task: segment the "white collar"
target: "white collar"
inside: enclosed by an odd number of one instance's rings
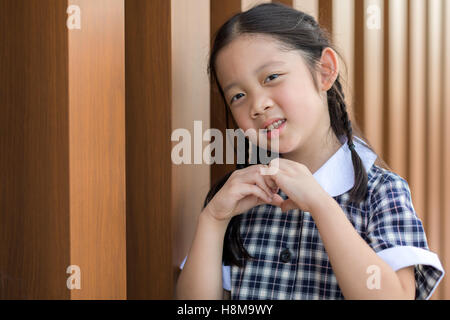
[[[350,190],[354,185],[354,170],[350,150],[347,143],[347,138],[341,140],[342,146],[321,168],[316,171],[313,175],[316,180],[327,193],[332,197],[338,196],[343,194]],[[354,139],[355,149],[362,161],[367,173],[374,163],[377,157],[377,155],[369,149],[363,140],[355,136]]]

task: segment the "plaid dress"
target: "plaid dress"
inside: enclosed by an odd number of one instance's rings
[[[231,290],[231,299],[249,300],[272,299],[344,299],[316,225],[310,213],[297,209],[282,213],[279,207],[268,205],[260,205],[243,214],[240,231],[245,247],[254,260],[247,260],[244,268],[223,266],[224,289]],[[341,148],[314,176],[321,185],[339,204],[358,233],[380,257],[396,271],[405,267],[415,265],[416,299],[428,299],[444,275],[444,271],[437,255],[428,250],[426,235],[421,222],[414,210],[407,182],[399,176],[374,164],[376,157],[371,151],[360,143],[356,143],[356,149],[368,171],[368,191],[366,201],[360,204],[349,202],[349,191],[353,185],[353,168],[350,151],[346,143]],[[283,199],[288,199],[281,189],[279,193]]]
[[[231,299],[249,300],[286,299],[344,299],[316,225],[310,213],[297,209],[282,213],[280,208],[270,205],[263,205],[253,208],[243,214],[240,231],[244,246],[254,259],[246,261],[243,268],[222,265],[223,288],[231,292]],[[410,266],[415,266],[416,299],[429,299],[445,273],[437,255],[429,250],[422,223],[414,211],[408,184],[405,180],[396,174],[375,165],[376,155],[366,147],[363,141],[355,137],[356,151],[361,158],[368,175],[368,190],[366,200],[360,204],[349,202],[349,192],[354,184],[354,173],[350,150],[344,140],[340,149],[313,175],[324,190],[337,201],[358,233],[378,255],[395,271]],[[288,198],[281,189],[278,194],[284,199]],[[187,256],[180,267],[184,266]]]

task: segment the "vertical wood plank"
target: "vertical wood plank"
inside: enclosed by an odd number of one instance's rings
[[[353,123],[355,123],[354,116],[354,103],[353,99],[354,95],[354,73],[355,65],[354,61],[355,31],[355,7],[354,0],[333,0],[333,13],[332,30],[333,40],[335,45],[341,54],[344,61],[340,63],[341,82],[343,86],[344,93],[346,98],[347,108]]]
[[[319,22],[322,28],[323,28],[329,32],[332,37],[333,31],[333,0],[319,0]]]
[[[210,126],[210,86],[207,73],[207,67],[210,45],[210,0],[192,0],[188,2],[184,0],[172,0],[172,7],[172,90],[172,126],[173,130],[180,128],[187,129],[190,133],[193,140],[195,134],[194,129],[194,121],[201,121],[203,134]],[[210,188],[210,166],[202,162],[202,164],[188,165],[173,165],[172,172],[173,244],[174,277],[179,276],[179,266],[190,248],[197,224],[197,219],[202,209],[203,202]],[[203,142],[202,151],[211,142]],[[191,141],[192,146],[197,142]],[[191,184],[195,182],[195,189]],[[179,143],[173,142],[173,146]]]
[[[407,68],[408,63],[407,48],[407,0],[392,0],[385,4],[389,6],[389,15],[385,18],[389,20],[389,27],[386,31],[388,34],[388,48],[389,62],[388,67],[389,87],[385,93],[388,99],[386,117],[388,124],[386,147],[387,152],[386,159],[393,171],[407,180],[407,89],[408,85]]]
[[[384,4],[382,0],[365,0],[364,16],[366,19],[364,25],[365,29],[364,40],[364,110],[364,133],[377,153],[384,159],[383,148],[383,101],[384,61],[384,32],[383,28],[384,22]]]
[[[69,194],[68,77],[68,58],[66,18],[67,2],[46,0],[12,1],[0,0],[0,194],[0,299],[70,299],[70,292],[66,286],[66,268],[70,265]]]
[[[353,115],[354,119],[358,124],[362,132],[365,132],[366,123],[365,122],[366,117],[365,112],[365,79],[364,75],[365,73],[365,46],[366,38],[365,40],[366,28],[366,16],[365,1],[358,1],[354,0],[355,11],[354,18],[354,25],[355,29],[354,38],[354,81],[353,104],[354,102],[353,111]]]
[[[426,3],[421,0],[411,0],[409,4],[409,20],[408,24],[409,34],[409,67],[408,69],[410,82],[409,97],[409,142],[409,151],[408,155],[409,161],[409,166],[408,181],[410,186],[413,203],[416,212],[426,228],[426,216],[427,212],[426,207],[426,154],[425,150],[426,146],[426,45]]]
[[[444,32],[443,39],[444,48],[443,55],[443,80],[442,82],[444,86],[443,93],[443,104],[442,102],[443,111],[441,127],[443,134],[442,148],[443,152],[442,163],[443,168],[442,181],[442,191],[441,196],[443,201],[442,206],[441,215],[443,222],[441,225],[442,247],[441,253],[444,270],[448,271],[450,264],[450,214],[450,129],[450,46],[450,4],[447,0],[443,2],[444,7],[443,11],[443,28]],[[444,275],[442,293],[441,299],[450,299],[450,278]]]
[[[211,12],[210,19],[211,19],[210,23],[211,45],[212,48],[213,37],[222,24],[235,14],[241,12],[242,8],[242,4],[241,0],[229,0],[225,1],[219,0],[211,0],[210,5]],[[217,87],[214,83],[211,83],[210,124],[212,129],[213,128],[219,129],[225,138],[226,122],[226,108]],[[236,165],[229,164],[225,164],[225,155],[224,158],[224,164],[211,164],[211,185],[213,185],[221,178],[235,169]],[[228,129],[234,129],[231,112],[228,112],[228,123],[232,127]]]
[[[428,3],[428,26],[429,30],[428,39],[428,57],[427,106],[427,153],[428,157],[427,161],[428,181],[427,195],[428,201],[428,212],[427,219],[430,247],[434,250],[439,251],[439,242],[440,190],[439,179],[440,181],[440,160],[441,154],[440,150],[441,144],[440,126],[441,84],[440,72],[442,67],[441,63],[441,52],[442,48],[441,41],[441,18],[442,2],[439,0],[430,0]]]
[[[126,299],[126,237],[125,194],[125,119],[124,0],[69,0],[67,4],[80,6],[81,12],[81,29],[69,30],[69,121],[70,155],[70,218],[71,264],[80,266],[81,271],[81,289],[71,291],[71,299]]]
[[[426,3],[428,3],[428,58],[427,103],[428,106],[427,111],[427,168],[427,221],[429,246],[432,251],[440,253],[440,215],[441,209],[440,204],[441,198],[440,182],[441,174],[440,170],[441,162],[441,132],[440,128],[441,106],[441,67],[442,69],[441,60],[442,49],[441,38],[441,28],[442,22],[441,20],[442,0],[431,0]],[[433,299],[440,299],[440,287],[434,292]]]
[[[138,0],[126,0],[125,4],[126,62],[126,112],[127,224],[127,298],[132,299],[172,299],[174,286],[172,254],[172,187],[171,138],[172,124],[172,109],[171,22],[171,1],[163,0],[142,1]]]

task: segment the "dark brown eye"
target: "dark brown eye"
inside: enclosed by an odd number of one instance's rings
[[[231,99],[230,103],[231,105],[234,101],[234,97],[235,98],[240,95],[242,95],[244,94],[240,93],[236,95]]]
[[[266,80],[270,78],[273,79],[275,79],[279,77],[279,74],[273,74],[269,76],[266,78]],[[275,78],[272,77],[276,76],[275,77]]]

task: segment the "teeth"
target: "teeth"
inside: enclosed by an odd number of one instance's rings
[[[281,124],[285,122],[285,120],[280,120],[272,124],[267,127],[267,130],[270,131],[274,129],[277,129]]]

